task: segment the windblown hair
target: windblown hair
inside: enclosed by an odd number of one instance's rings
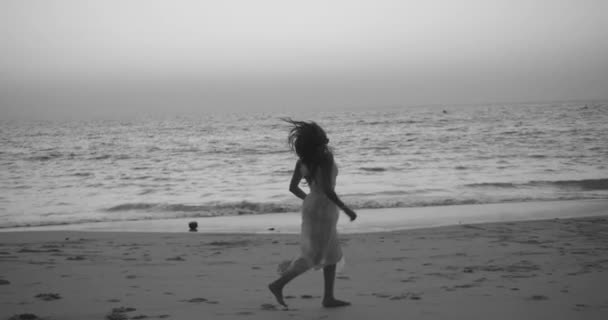
[[[298,156],[303,164],[305,164],[309,170],[310,175],[304,178],[309,182],[314,179],[317,168],[329,169],[333,163],[333,155],[328,146],[329,141],[324,130],[319,125],[314,122],[295,121],[289,118],[282,118],[292,126],[288,136],[288,143],[291,148]]]

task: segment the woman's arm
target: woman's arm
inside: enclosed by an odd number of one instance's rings
[[[305,199],[307,195],[299,186],[299,184],[302,178],[301,170],[300,168],[301,162],[299,159],[296,163],[290,185],[289,189],[294,195],[303,200]]]
[[[331,171],[324,168],[319,168],[324,171],[322,175],[323,182],[322,180],[323,189],[327,197],[339,207],[343,211],[348,215],[351,221],[355,220],[357,216],[355,212],[344,204],[338,196],[332,186],[330,173]]]

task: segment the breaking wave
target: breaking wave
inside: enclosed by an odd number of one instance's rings
[[[524,183],[497,182],[493,183],[482,183],[466,184],[465,187],[478,188],[519,188],[542,187],[549,187],[563,189],[587,191],[600,190],[608,190],[608,179],[602,179],[569,180],[545,181],[531,181]]]
[[[40,219],[36,221],[32,221],[17,223],[11,223],[0,225],[0,229],[14,228],[80,224],[85,223],[154,220],[181,218],[207,218],[221,216],[256,215],[279,213],[297,212],[301,209],[299,204],[291,204],[267,202],[261,203],[244,201],[235,203],[226,203],[195,205],[189,204],[139,203],[125,203],[110,207],[103,211],[108,214],[101,216],[76,218],[72,216],[65,217],[60,214],[49,214],[53,219]],[[396,200],[368,200],[358,201],[346,200],[355,210],[364,209],[377,209],[463,205],[497,203],[539,201],[574,200],[599,199],[594,196],[573,196],[546,197],[534,197],[524,196],[520,197],[486,198],[446,198],[424,199],[420,198]]]
[[[118,205],[105,209],[106,212],[137,211],[166,212],[195,213],[199,216],[213,216],[234,215],[253,214],[290,212],[297,211],[299,207],[294,205],[268,202],[264,203],[259,203],[244,201],[241,202],[231,203],[204,204],[200,205],[184,204],[141,203],[127,203]]]

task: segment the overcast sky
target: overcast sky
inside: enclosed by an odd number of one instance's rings
[[[608,0],[466,0],[426,1],[382,0],[359,1],[219,0],[212,1],[110,0],[87,1],[83,0],[1,0],[0,5],[0,113],[1,117],[110,116],[152,112],[178,113],[219,110],[291,110],[301,108],[369,108],[412,105],[608,98]]]

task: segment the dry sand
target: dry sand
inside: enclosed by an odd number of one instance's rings
[[[268,234],[264,235],[184,233],[132,233],[51,231],[0,233],[0,319],[18,318],[44,319],[352,319],[608,319],[608,216],[585,218],[477,224],[379,233],[342,235],[347,264],[336,283],[337,297],[352,302],[353,306],[336,309],[321,308],[322,272],[310,271],[288,285],[285,290],[289,310],[280,309],[265,286],[277,277],[275,270],[279,262],[294,255],[298,251],[297,235]]]

